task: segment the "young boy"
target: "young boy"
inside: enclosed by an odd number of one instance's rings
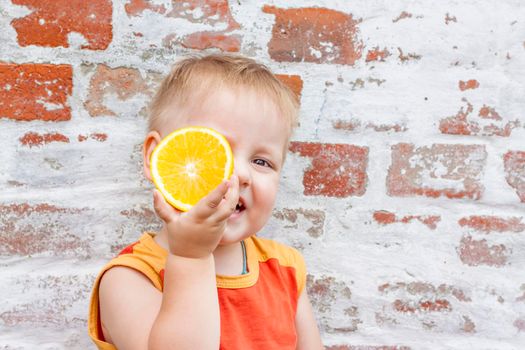
[[[264,66],[244,57],[228,55],[211,55],[199,58],[191,57],[178,62],[163,82],[152,103],[149,130],[143,147],[144,175],[151,180],[149,159],[154,148],[163,138],[176,129],[192,125],[210,127],[224,135],[230,143],[234,157],[234,172],[231,178],[219,186],[187,212],[179,212],[167,203],[156,189],[153,195],[154,210],[164,223],[159,234],[144,233],[139,241],[127,247],[102,270],[94,286],[88,323],[89,334],[99,349],[190,349],[195,350],[218,349],[303,349],[322,350],[319,332],[305,288],[306,272],[303,259],[297,251],[282,244],[254,236],[270,218],[278,188],[279,178],[298,111],[296,96]]]

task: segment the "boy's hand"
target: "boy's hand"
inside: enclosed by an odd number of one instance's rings
[[[164,221],[167,230],[169,249],[170,253],[179,256],[190,258],[201,258],[209,256],[216,248],[226,228],[227,220],[234,212],[239,199],[239,183],[237,175],[232,175],[230,180],[222,183],[187,212],[180,212],[167,203],[158,190],[154,189],[154,209],[158,216]]]

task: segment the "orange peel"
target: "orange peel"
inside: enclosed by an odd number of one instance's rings
[[[226,138],[214,129],[196,126],[183,128],[174,131],[161,140],[152,153],[150,161],[151,176],[155,185],[169,204],[182,211],[187,211],[221,183],[230,178],[233,172],[234,163],[232,150]]]

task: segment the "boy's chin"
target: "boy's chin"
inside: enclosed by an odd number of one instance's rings
[[[252,235],[248,233],[227,232],[229,231],[226,228],[226,232],[219,243],[220,246],[224,246],[237,243],[245,239],[250,236]]]
[[[222,239],[219,243],[218,245],[221,246],[226,246],[237,243],[243,240],[244,238],[240,239]]]

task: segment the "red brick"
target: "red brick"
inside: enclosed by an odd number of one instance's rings
[[[99,50],[107,49],[112,40],[112,2],[108,0],[93,0],[89,1],[79,0],[56,0],[52,1],[42,0],[12,0],[13,4],[26,6],[33,12],[27,16],[13,20],[11,24],[17,32],[19,46],[35,45],[49,47],[69,47],[68,38],[69,33],[79,33],[84,37],[88,44],[80,47],[84,49]]]
[[[7,214],[11,213],[15,214],[20,217],[25,217],[29,216],[33,214],[44,213],[67,213],[68,209],[56,207],[56,206],[45,203],[34,205],[25,204],[0,205],[0,212],[3,214]]]
[[[108,137],[107,134],[103,133],[93,133],[89,136],[93,139],[102,142],[106,141]]]
[[[467,121],[467,116],[473,112],[473,106],[467,102],[467,109],[468,110],[464,111],[462,106],[455,116],[449,117],[440,121],[440,126],[439,128],[441,132],[446,134],[463,135],[469,135],[476,134],[480,131],[479,127],[477,123],[472,123]]]
[[[131,16],[140,16],[146,9],[157,13],[164,14],[168,17],[179,18],[183,18],[191,22],[209,25],[218,25],[227,24],[227,30],[239,29],[240,25],[236,22],[231,13],[228,0],[175,0],[171,2],[172,9],[168,12],[164,6],[152,4],[151,0],[129,0],[125,7],[127,13]],[[202,15],[198,16],[194,16],[196,10]]]
[[[494,108],[484,105],[483,106],[480,110],[478,115],[482,118],[486,119],[501,120],[502,120],[502,117],[498,114]]]
[[[457,22],[457,20],[455,16],[448,15],[450,14],[448,13],[447,13],[445,18],[445,22],[447,26],[449,23],[450,22]]]
[[[368,123],[365,127],[369,129],[372,129],[377,132],[387,132],[391,131],[396,132],[403,132],[407,131],[407,129],[406,125],[402,124],[380,124]]]
[[[307,283],[308,293],[312,302],[312,306],[316,310],[315,314],[319,317],[321,329],[330,332],[347,333],[356,331],[362,322],[359,318],[359,310],[352,302],[351,298],[352,294],[350,289],[344,281],[339,281],[333,277],[324,275],[316,278],[308,274]],[[334,306],[337,300],[337,307]]]
[[[299,99],[301,98],[303,86],[303,81],[299,75],[289,75],[277,74],[276,77],[293,91]]]
[[[403,11],[398,17],[392,20],[393,23],[395,23],[403,19],[407,18],[411,18],[412,16],[412,14],[405,11]]]
[[[47,327],[61,326],[71,329],[85,327],[85,319],[76,317],[78,305],[88,300],[93,281],[93,276],[80,273],[78,270],[71,269],[71,274],[64,271],[56,272],[46,275],[36,275],[34,271],[26,274],[13,275],[5,282],[11,285],[10,289],[17,297],[11,299],[11,302],[4,303],[0,315],[0,321],[4,327],[23,327],[27,329],[32,326]],[[35,262],[34,270],[49,270],[48,265],[44,269]]]
[[[371,50],[370,51],[369,49],[366,57],[366,62],[379,61],[383,62],[386,58],[387,57],[391,55],[389,51],[385,48],[382,50],[378,49],[380,48],[378,47],[375,48]]]
[[[392,163],[389,169],[387,179],[387,188],[389,196],[424,196],[436,198],[442,196],[449,198],[464,198],[479,199],[485,189],[480,181],[480,174],[485,166],[487,154],[483,145],[463,145],[435,144],[430,147],[425,146],[417,148],[412,144],[400,143],[392,147]],[[437,184],[442,182],[446,184]]]
[[[504,266],[507,262],[508,257],[507,254],[508,252],[506,247],[502,244],[498,245],[489,246],[486,240],[473,240],[471,236],[464,236],[461,240],[458,252],[460,258],[463,263],[470,266],[487,265],[489,266],[500,267]]]
[[[279,211],[274,211],[273,216],[277,219],[282,221],[286,221],[290,224],[286,224],[285,228],[298,228],[298,223],[299,217],[303,217],[312,225],[305,231],[312,237],[317,238],[321,236],[324,232],[325,212],[321,210],[309,209],[297,208],[299,209],[291,209],[285,208]]]
[[[89,138],[90,138],[97,141],[102,142],[106,141],[108,137],[108,135],[104,133],[93,133],[89,135],[78,135],[78,141],[81,142],[85,141]]]
[[[265,5],[262,12],[276,15],[275,23],[272,30],[272,37],[268,45],[268,50],[272,59],[281,62],[304,62],[341,64],[352,65],[362,56],[363,43],[358,37],[358,25],[359,21],[354,19],[353,15],[325,8],[298,8],[284,9],[273,6]]]
[[[143,78],[140,72],[136,69],[120,67],[113,69],[103,64],[99,64],[90,81],[89,92],[87,99],[84,103],[85,108],[92,117],[103,116],[116,116],[117,112],[114,111],[107,106],[104,101],[107,95],[116,95],[119,100],[124,101],[130,100],[137,95],[142,94],[149,96],[153,96],[153,87],[150,83],[151,79],[150,77]]]
[[[521,232],[525,231],[525,223],[522,222],[522,217],[517,217],[505,218],[494,216],[472,216],[461,218],[458,222],[460,226],[464,227],[466,226],[478,231],[486,233],[495,232]]]
[[[128,15],[132,17],[140,16],[145,10],[149,10],[155,12],[163,14],[166,12],[166,8],[162,5],[156,5],[151,3],[151,1],[145,0],[129,0],[125,5],[125,10]]]
[[[361,122],[358,120],[337,120],[332,122],[332,127],[337,130],[354,131],[361,126]]]
[[[521,202],[525,202],[525,151],[508,151],[504,156],[504,166],[507,183],[513,188],[514,188]]]
[[[161,223],[154,212],[149,205],[140,205],[135,207],[120,211],[121,219],[123,219],[123,224],[118,227],[117,231],[122,233],[117,241],[112,242],[111,249],[112,254],[118,254],[123,249],[136,239],[137,233],[150,232],[158,232],[161,228]],[[129,233],[133,233],[128,237],[124,236]]]
[[[72,67],[68,65],[34,64],[19,64],[0,63],[0,117],[23,121],[39,120],[50,121],[60,121],[71,120],[71,111],[66,99],[72,94]]]
[[[0,255],[20,255],[24,256],[41,253],[50,253],[56,256],[78,256],[85,257],[89,252],[89,240],[79,238],[82,234],[75,234],[67,220],[85,214],[83,209],[62,208],[45,203],[36,205],[24,204],[0,205],[0,241]]]
[[[147,0],[129,0],[125,6],[126,11],[129,16],[141,16],[146,9],[163,15],[167,17],[182,18],[194,23],[220,27],[226,26],[226,29],[200,31],[185,36],[179,39],[176,34],[170,33],[164,37],[162,41],[164,46],[170,47],[175,43],[188,48],[204,50],[210,48],[218,48],[223,51],[232,52],[236,52],[240,51],[241,42],[242,37],[238,34],[232,34],[231,32],[240,28],[239,23],[235,21],[230,10],[228,0],[204,0],[172,1],[172,8],[169,12],[164,6],[152,4],[152,2]],[[198,11],[202,15],[198,17],[194,16],[194,11]]]
[[[236,34],[228,35],[221,32],[210,32],[204,31],[202,32],[194,33],[186,36],[181,43],[182,46],[187,48],[194,49],[203,50],[211,48],[218,48],[223,51],[228,52],[240,52],[241,40],[242,40],[241,36]]]
[[[20,144],[31,147],[40,146],[53,142],[57,142],[68,143],[70,141],[68,137],[62,134],[58,133],[53,133],[39,134],[35,132],[28,132],[18,140],[22,143]]]
[[[458,84],[461,91],[464,91],[470,89],[476,89],[479,87],[479,83],[477,80],[473,79],[466,81],[464,81],[460,80]]]
[[[392,283],[386,283],[378,287],[378,291],[385,294],[396,292],[404,296],[408,295],[417,296],[422,296],[428,299],[442,299],[446,297],[452,296],[459,301],[464,302],[471,302],[471,298],[465,295],[465,292],[461,289],[453,285],[441,284],[436,287],[436,286],[430,283],[417,281],[408,283],[402,282]]]
[[[462,100],[467,103],[466,111],[462,106],[456,115],[442,119],[441,119],[439,127],[440,131],[445,134],[462,135],[489,136],[496,136],[507,137],[511,135],[513,129],[519,126],[519,121],[508,121],[507,123],[503,123],[502,119],[494,109],[485,105],[480,109],[478,117],[479,121],[490,119],[497,121],[500,121],[499,125],[493,123],[481,126],[479,122],[475,120],[476,116],[472,116],[473,106],[465,99]]]
[[[458,331],[465,332],[464,328],[475,326],[467,323],[460,311],[468,306],[460,304],[473,302],[471,298],[462,288],[457,286],[448,284],[444,284],[435,285],[431,283],[422,281],[416,281],[412,282],[395,282],[385,283],[377,287],[378,291],[385,296],[393,294],[393,297],[390,303],[386,304],[379,310],[375,314],[378,325],[394,326],[394,325],[414,328],[419,324],[424,330],[450,331],[451,326],[455,325]]]
[[[391,224],[396,222],[396,215],[393,213],[385,211],[377,211],[375,212],[374,212],[373,216],[376,221],[377,222],[384,225]]]
[[[410,53],[404,54],[402,49],[398,47],[398,51],[399,53],[398,57],[401,62],[405,63],[409,61],[418,60],[419,60],[423,57],[421,55],[413,53]]]
[[[372,214],[375,221],[383,225],[391,224],[396,223],[408,223],[414,220],[417,220],[426,225],[431,229],[436,229],[436,222],[439,222],[441,219],[441,217],[436,215],[408,215],[401,218],[396,218],[396,214],[386,211],[376,211]]]
[[[303,142],[292,142],[290,146],[290,151],[298,154],[303,157],[311,158],[311,166],[307,168],[303,177],[304,195],[321,195],[331,197],[361,196],[365,193],[367,180],[366,170],[368,158],[368,148],[345,144],[327,144]]]
[[[332,121],[332,127],[337,130],[352,131],[362,131],[365,129],[371,129],[377,132],[404,132],[408,130],[407,126],[403,123],[385,124],[377,124],[369,122],[363,125],[359,120],[355,119],[345,120],[339,119]]]
[[[156,215],[154,211],[147,207],[142,207],[138,209],[133,208],[131,209],[123,210],[119,213],[129,219],[138,219],[145,222],[154,223],[157,219]]]
[[[470,333],[474,333],[477,331],[475,330],[476,326],[475,324],[468,316],[464,316],[464,314],[462,317],[464,321],[463,325],[461,329],[463,332]]]
[[[444,299],[429,300],[425,300],[417,302],[412,302],[402,301],[398,299],[393,302],[393,307],[396,311],[404,313],[427,312],[437,312],[450,311],[451,309],[450,303]]]
[[[518,332],[525,332],[525,319],[519,318],[514,321],[513,325],[517,328]]]

